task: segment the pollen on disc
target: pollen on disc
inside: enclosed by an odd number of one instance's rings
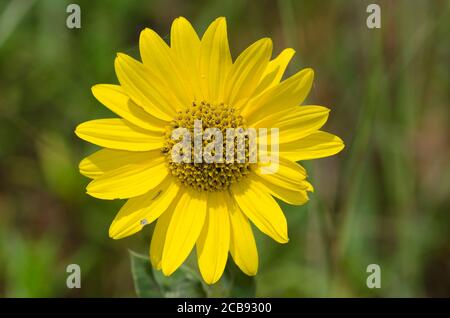
[[[245,144],[245,161],[242,163],[234,161],[229,164],[226,159],[226,137],[227,129],[231,128],[235,129],[239,128],[246,129],[246,124],[244,118],[236,113],[234,108],[223,103],[213,104],[204,102],[193,102],[190,106],[183,110],[178,112],[176,117],[172,121],[166,132],[163,152],[166,156],[170,173],[178,179],[181,184],[200,191],[222,191],[228,188],[231,184],[240,180],[244,177],[249,174],[251,166],[248,159],[249,155],[248,150],[248,137],[246,137]],[[196,120],[201,120],[202,126],[202,134],[209,128],[216,128],[221,131],[223,138],[223,162],[217,162],[209,163],[205,162],[197,163],[194,162],[194,147],[192,147],[190,157],[192,162],[173,162],[172,157],[172,150],[174,146],[178,141],[172,139],[172,133],[174,129],[181,128],[187,128],[194,140],[194,125]],[[235,142],[237,137],[233,137],[234,151],[235,155],[238,150]],[[209,141],[203,140],[203,147],[215,139],[213,135]]]

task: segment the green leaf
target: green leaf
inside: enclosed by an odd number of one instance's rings
[[[228,261],[227,265],[222,277],[216,284],[212,285],[204,285],[208,297],[224,297],[247,298],[254,298],[256,293],[256,286],[254,278],[245,274],[235,265],[233,261]]]
[[[207,296],[206,292],[203,287],[201,278],[199,277],[198,273],[193,270],[186,265],[182,265],[175,273],[168,277],[164,276],[161,271],[153,270],[154,275],[160,286],[163,292],[164,297],[169,298],[185,297],[190,298],[202,298]]]
[[[138,297],[162,297],[169,298],[184,297],[191,298],[206,297],[206,293],[202,286],[202,282],[201,279],[197,273],[186,265],[182,265],[175,273],[168,277],[164,276],[161,271],[155,270],[152,267],[148,256],[131,251],[130,250],[131,268],[135,289]]]
[[[253,276],[249,276],[243,273],[234,263],[230,261],[227,267],[227,272],[231,279],[231,284],[230,297],[243,298],[254,298],[256,293],[256,287],[255,280]]]
[[[236,277],[233,283],[232,288],[230,292],[230,297],[239,298],[254,298],[255,296],[256,290],[256,286],[254,277],[251,277],[241,273],[238,277]]]
[[[134,283],[135,290],[138,297],[149,298],[162,297],[163,295],[159,286],[153,274],[152,267],[150,263],[149,257],[137,253],[130,250],[131,270]]]
[[[256,289],[254,277],[248,276],[241,272],[232,261],[228,262],[225,272],[219,282],[213,285],[208,285],[204,283],[198,272],[189,266],[188,262],[184,264],[174,273],[168,277],[164,276],[161,271],[153,269],[148,256],[131,251],[130,250],[131,268],[135,289],[138,297],[191,298],[214,297],[254,298]]]

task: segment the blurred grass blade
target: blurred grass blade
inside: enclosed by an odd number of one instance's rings
[[[35,2],[35,0],[11,0],[4,10],[0,16],[0,48],[4,43],[14,31],[17,26]]]

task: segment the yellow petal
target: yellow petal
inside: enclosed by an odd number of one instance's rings
[[[311,185],[308,181],[304,180],[303,182],[304,188],[305,186],[305,191],[312,192],[314,192],[314,187],[313,189],[312,183]]]
[[[165,243],[166,239],[167,230],[171,220],[176,204],[174,201],[169,208],[159,217],[156,223],[153,233],[150,246],[150,259],[152,266],[159,270],[161,269],[162,265],[162,256]]]
[[[173,21],[171,29],[171,49],[176,57],[181,63],[181,70],[186,78],[189,79],[194,95],[194,99],[198,100],[202,98],[201,94],[200,79],[199,64],[200,40],[196,32],[188,20],[183,17],[179,17]]]
[[[278,128],[279,138],[279,143],[281,144],[291,142],[305,137],[321,128],[326,122],[330,111],[328,108],[320,106],[302,106],[300,107],[295,107],[291,109],[275,113],[274,114],[255,124],[255,127],[274,128]],[[267,142],[271,142],[271,130],[268,130],[267,138]]]
[[[146,112],[139,106],[134,103],[125,92],[121,86],[117,85],[100,84],[92,87],[92,92],[96,99],[116,114],[139,127],[153,131],[159,131],[163,132],[168,122],[163,121],[152,116]]]
[[[292,48],[287,48],[282,51],[276,58],[269,62],[262,76],[262,78],[257,88],[254,92],[255,96],[263,92],[263,91],[276,85],[280,82],[283,75],[290,61],[295,53],[295,50],[291,49]]]
[[[262,74],[266,68],[272,52],[272,41],[268,38],[263,38],[250,46],[240,54],[231,68],[225,85],[225,103],[229,105],[236,105],[240,100],[250,98],[260,80]]]
[[[180,71],[181,67],[166,42],[154,31],[147,28],[141,32],[139,44],[142,61],[147,67],[154,77],[153,81],[158,80],[165,89],[165,94],[170,100],[175,110],[181,109],[192,103],[193,99],[193,95],[185,81],[186,80]]]
[[[228,208],[231,228],[230,247],[230,252],[234,261],[241,270],[246,274],[251,276],[256,275],[258,268],[258,253],[252,229],[248,219],[241,211],[234,200],[227,194]]]
[[[294,205],[302,205],[306,203],[309,199],[307,195],[306,190],[311,188],[310,184],[306,182],[302,183],[295,189],[288,187],[283,187],[276,183],[272,180],[264,179],[259,175],[255,175],[250,177],[262,185],[268,193],[287,203]]]
[[[168,88],[161,85],[161,80],[152,73],[147,66],[124,54],[118,54],[115,60],[115,66],[116,74],[121,85],[134,102],[145,109],[150,114],[162,120],[169,121],[175,117],[177,109],[168,93]]]
[[[147,151],[162,148],[164,140],[162,133],[153,133],[133,125],[122,119],[112,118],[114,119],[102,119],[87,121],[77,126],[75,132],[78,137],[91,143],[107,148],[132,151]]]
[[[214,192],[208,194],[207,208],[207,212],[204,226],[197,242],[197,253],[200,272],[204,280],[208,284],[213,284],[219,280],[225,268],[228,255],[230,239],[230,229],[229,214],[223,192]]]
[[[140,196],[159,185],[165,178],[168,174],[165,158],[161,155],[160,151],[154,151],[152,155],[146,160],[137,163],[124,166],[114,170],[110,171],[95,179],[87,186],[87,193],[94,197],[102,199],[123,199]]]
[[[216,19],[208,28],[202,38],[200,49],[200,72],[202,92],[205,100],[211,103],[224,102],[224,93],[225,81],[232,64],[231,59],[227,36],[227,28],[225,18],[221,17]]]
[[[171,177],[167,177],[160,186],[156,187],[145,194],[141,196],[129,199],[128,200],[118,213],[112,223],[109,230],[109,236],[114,239],[120,239],[131,235],[141,230],[146,225],[151,223],[158,218],[161,214],[167,210],[177,195],[180,187],[177,184]]]
[[[171,275],[184,261],[190,253],[198,238],[204,224],[206,213],[206,197],[204,192],[197,192],[189,190],[185,190],[180,199],[174,211],[167,230],[162,259],[162,270],[165,276]]]
[[[280,243],[284,243],[288,242],[287,227],[287,221],[281,209],[277,203],[262,185],[249,178],[245,178],[240,181],[232,185],[231,189],[233,196],[240,208],[249,219],[264,233]]]
[[[300,165],[290,160],[280,157],[278,161],[278,168],[276,172],[271,174],[263,173],[264,171],[261,169],[266,165],[260,162],[256,169],[255,173],[264,179],[276,185],[295,190],[303,189],[302,185],[302,181],[306,179],[307,175],[306,170]]]
[[[276,172],[271,174],[263,173],[264,164],[260,163],[255,170],[256,176],[250,176],[263,185],[270,194],[290,204],[297,205],[302,205],[308,201],[308,197],[306,191],[313,191],[312,186],[305,180],[307,176],[306,170],[298,164],[282,157],[279,157],[278,168]]]
[[[278,170],[272,174],[264,174],[261,169],[263,165],[260,163],[255,171],[256,175],[251,177],[262,184],[270,194],[290,204],[296,205],[300,205],[304,204],[308,201],[308,197],[306,191],[313,191],[312,185],[305,180],[307,176],[306,171],[303,167],[296,163],[281,157],[279,159]]]
[[[96,152],[85,158],[80,162],[79,167],[80,173],[87,177],[94,179],[99,177],[106,172],[119,168],[126,165],[136,163],[147,159],[152,154],[149,152],[136,152],[107,149],[106,148]]]
[[[241,113],[247,120],[249,125],[252,125],[262,119],[276,112],[293,109],[293,107],[301,104],[309,93],[313,80],[313,71],[310,69],[304,69],[296,74],[275,86],[265,91],[261,94],[249,101],[242,110]]]
[[[335,154],[341,151],[345,147],[342,139],[332,134],[321,131],[317,131],[301,139],[288,143],[280,145],[280,156],[282,156],[293,161],[306,160],[327,157]]]

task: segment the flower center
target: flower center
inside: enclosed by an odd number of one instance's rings
[[[165,138],[165,145],[162,151],[166,156],[170,172],[174,176],[184,185],[200,191],[221,191],[227,189],[231,184],[240,180],[250,172],[250,164],[248,158],[248,136],[245,136],[245,160],[230,160],[225,149],[230,146],[230,139],[227,135],[227,130],[234,129],[246,129],[245,119],[242,116],[235,114],[235,108],[224,104],[212,104],[205,102],[193,102],[191,106],[182,111],[178,111],[176,118],[173,119],[169,127],[167,127]],[[174,162],[172,155],[172,151],[179,140],[174,140],[172,133],[175,129],[184,128],[188,130],[193,141],[199,131],[195,129],[195,123],[201,120],[201,134],[206,137],[205,131],[209,128],[216,128],[223,135],[222,144],[223,154],[221,162],[204,162],[206,160],[185,162],[181,161]],[[233,159],[238,152],[237,145],[237,136],[232,135]],[[215,135],[210,138],[201,138],[202,148],[204,149],[211,141],[215,141]],[[193,159],[196,158],[195,147],[191,147],[189,157]]]

